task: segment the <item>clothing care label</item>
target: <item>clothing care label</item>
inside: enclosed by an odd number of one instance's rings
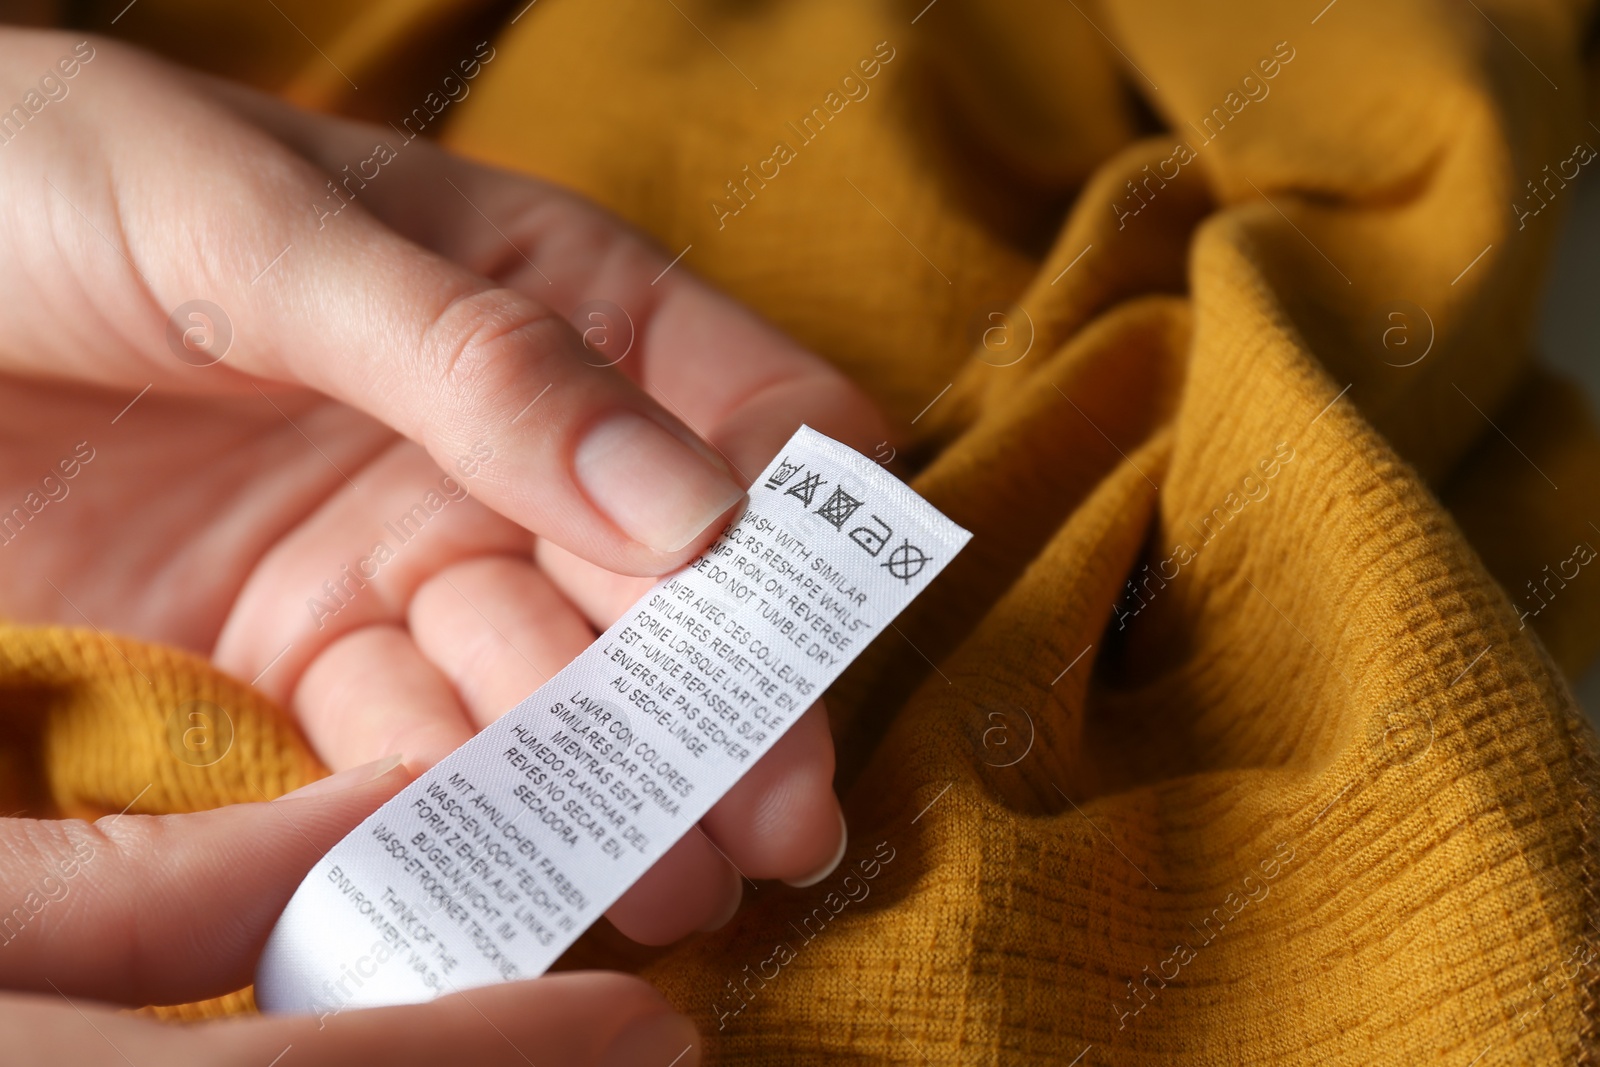
[[[256,1001],[264,1011],[328,1014],[348,1008],[420,1002],[449,992],[540,975],[725,794],[965,544],[970,537],[875,462],[803,426],[755,482],[743,513],[704,553],[657,585],[558,675],[391,799],[328,852],[297,890],[267,943],[256,977]]]

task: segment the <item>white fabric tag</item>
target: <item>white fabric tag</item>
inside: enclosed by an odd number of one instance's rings
[[[537,691],[400,792],[331,849],[306,877],[279,920],[258,965],[254,995],[262,1011],[330,1014],[349,1008],[420,1002],[460,990],[539,975],[717,802],[971,538],[878,464],[803,426],[752,486],[745,511],[702,555],[660,582],[590,647]]]

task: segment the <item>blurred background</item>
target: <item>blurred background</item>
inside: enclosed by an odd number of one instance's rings
[[[1587,174],[1577,185],[1570,216],[1566,220],[1547,290],[1541,318],[1541,345],[1545,361],[1566,376],[1578,380],[1586,387],[1592,417],[1600,423],[1600,182]],[[1574,679],[1574,687],[1591,723],[1600,731],[1600,663],[1593,664],[1582,678]],[[1594,512],[1600,515],[1600,501],[1595,502]]]

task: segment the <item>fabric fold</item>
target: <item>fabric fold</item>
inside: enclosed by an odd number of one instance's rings
[[[764,885],[725,930],[651,953],[596,932],[565,963],[637,967],[707,1034],[709,1063],[1594,1063],[1600,1046],[1600,769],[1565,679],[1600,651],[1600,578],[1571,563],[1600,540],[1600,437],[1572,390],[1536,367],[1531,332],[1543,270],[1596,128],[1584,114],[1588,3],[1177,3],[1172,0],[767,5],[622,0],[504,10],[494,61],[450,120],[444,143],[474,157],[561,182],[601,202],[852,375],[891,416],[897,462],[931,503],[976,535],[964,554],[829,693],[851,844],[836,875],[805,891]],[[44,735],[45,785],[65,808],[107,806],[129,774],[158,782],[136,811],[245,800],[299,783],[310,758],[261,700],[191,659],[109,638],[165,695],[234,707],[246,758],[190,789],[191,768],[123,761],[160,729],[148,698],[91,634],[10,628],[0,638],[10,703]],[[279,76],[330,107],[355,107],[310,53]],[[383,28],[396,47],[449,21],[439,5]],[[405,113],[398,94],[361,99],[362,114]],[[20,776],[28,741],[4,754]]]

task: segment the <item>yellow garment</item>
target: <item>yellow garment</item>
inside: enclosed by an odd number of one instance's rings
[[[1586,5],[1573,0],[1438,2],[816,0],[805,4],[730,4],[707,0],[370,5],[279,2],[323,54],[262,7],[145,0],[116,30],[327,109],[398,120],[489,25],[497,52],[449,121],[444,140],[463,153],[569,184],[654,234],[669,251],[852,374],[889,414],[918,490],[977,536],[964,554],[829,694],[852,841],[841,871],[809,891],[762,885],[727,930],[651,954],[597,930],[568,955],[569,964],[636,966],[702,1027],[713,1063],[1594,1063],[1600,1014],[1600,769],[1562,674],[1584,668],[1600,643],[1600,579],[1581,568],[1535,616],[1527,592],[1600,537],[1600,445],[1573,391],[1531,367],[1536,290],[1569,190],[1528,188],[1600,135],[1583,121]],[[0,670],[20,733],[2,758],[20,795],[32,771],[68,811],[95,810],[153,780],[134,810],[165,811],[255,799],[311,774],[303,748],[259,699],[183,655],[119,643],[141,686],[91,632],[16,629],[0,634]],[[249,745],[208,773],[173,760],[163,726],[176,700],[224,702]]]

